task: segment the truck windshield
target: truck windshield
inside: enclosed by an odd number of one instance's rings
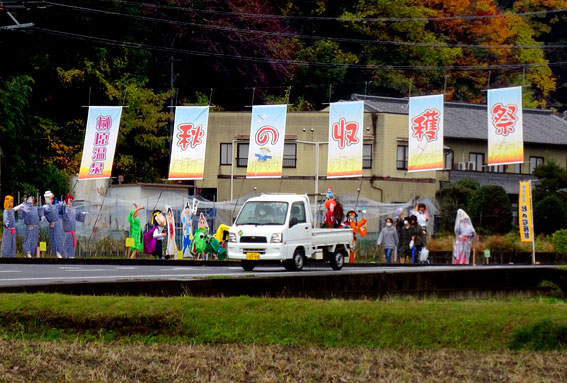
[[[288,206],[288,202],[258,201],[254,201],[245,203],[235,223],[238,225],[282,225],[285,223],[287,214]]]

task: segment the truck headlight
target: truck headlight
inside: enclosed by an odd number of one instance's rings
[[[273,243],[281,243],[282,241],[282,237],[283,237],[282,233],[275,233],[273,234],[272,234],[270,242]]]
[[[228,242],[236,242],[236,234],[234,233],[229,233],[228,240]]]

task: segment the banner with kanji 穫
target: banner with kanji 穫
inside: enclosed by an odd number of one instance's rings
[[[508,88],[488,90],[487,100],[488,124],[488,165],[499,165],[519,163],[524,162],[523,143],[522,93],[522,87],[512,87]]]
[[[438,170],[443,169],[444,162],[443,141],[444,128],[443,121],[443,95],[432,95],[430,96],[410,97],[409,102],[409,121],[408,144],[408,172]]]
[[[352,177],[357,177],[362,176],[363,123],[364,113],[364,101],[355,101],[353,102],[339,102],[330,104],[329,121],[328,156],[327,173],[327,178]]]
[[[84,145],[78,179],[82,180],[110,178],[112,169],[118,133],[122,111],[122,107],[104,106],[89,106]]]
[[[531,181],[520,181],[518,202],[519,224],[520,234],[522,242],[532,242],[534,238],[533,237],[533,222],[531,198]]]
[[[252,112],[248,159],[246,178],[281,178],[282,174],[287,106],[288,105],[253,105]]]
[[[204,175],[205,156],[208,127],[209,106],[178,106],[175,111],[174,128],[172,138],[171,154],[168,180],[194,180],[203,179]]]

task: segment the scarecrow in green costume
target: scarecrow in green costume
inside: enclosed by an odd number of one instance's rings
[[[134,239],[134,246],[130,248],[131,253],[129,258],[134,259],[137,257],[138,252],[143,252],[143,244],[141,238],[141,224],[139,218],[139,214],[140,210],[144,209],[144,205],[139,207],[135,204],[134,205],[135,209],[131,209],[128,219],[130,226],[130,237]]]

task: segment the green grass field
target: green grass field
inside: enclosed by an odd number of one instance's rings
[[[229,298],[204,298],[188,297],[166,298],[147,297],[87,296],[70,296],[55,294],[1,294],[0,299],[0,337],[7,339],[46,340],[78,340],[82,341],[164,343],[188,342],[194,344],[250,344],[337,347],[361,347],[373,349],[403,349],[430,350],[441,349],[476,350],[567,350],[567,305],[565,301],[550,298],[476,301],[399,299],[391,300],[357,300],[272,299],[243,297]]]

